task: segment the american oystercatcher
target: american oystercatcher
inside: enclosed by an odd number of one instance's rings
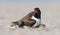
[[[15,26],[21,27],[26,26],[35,27],[39,27],[41,23],[41,12],[39,8],[35,8],[33,12],[31,12],[25,16],[20,20],[13,22],[12,23],[11,28],[13,28],[13,29],[17,27]]]

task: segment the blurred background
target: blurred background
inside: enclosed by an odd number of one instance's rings
[[[41,35],[60,35],[60,0],[0,0],[0,31],[1,33],[0,33],[1,35],[17,35],[18,34],[18,35],[29,35],[29,34],[32,34],[33,35],[34,34],[34,35],[40,35],[41,34]],[[41,22],[42,24],[45,24],[47,29],[48,28],[50,31],[47,32],[46,30],[45,31],[39,30],[38,32],[35,28],[33,31],[30,30],[27,31],[25,29],[24,30],[20,29],[15,32],[12,31],[12,32],[8,29],[10,24],[11,24],[11,22],[19,20],[24,17],[26,15],[30,12],[33,11],[35,7],[39,7],[41,11],[42,15],[41,17],[42,17]],[[24,33],[24,34],[20,34],[20,33]],[[19,31],[19,30],[21,30]],[[32,33],[32,32],[34,32]],[[4,32],[3,31],[4,31]],[[21,31],[21,32],[20,31]],[[19,32],[20,32],[20,33]],[[29,32],[29,33],[28,33]],[[12,34],[11,34],[12,33]],[[48,33],[48,34],[47,34]]]

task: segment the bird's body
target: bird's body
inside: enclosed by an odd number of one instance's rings
[[[38,19],[33,16],[32,17],[31,19],[33,19],[37,22],[32,26],[35,27],[39,27],[41,23],[41,19]]]
[[[26,26],[35,27],[39,27],[41,23],[41,10],[40,12],[39,8],[35,8],[33,12],[31,12],[22,18],[22,19],[15,22],[12,22],[14,27],[15,24],[15,26],[18,25],[20,27]]]

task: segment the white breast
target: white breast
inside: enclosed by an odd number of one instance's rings
[[[32,16],[31,20],[32,19],[36,20],[36,23],[32,26],[34,27],[39,26],[41,23],[41,19],[38,19],[33,16]]]

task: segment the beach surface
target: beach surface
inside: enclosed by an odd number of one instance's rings
[[[60,35],[60,3],[42,3],[38,4],[32,3],[0,3],[0,35]],[[10,27],[10,26],[12,23],[11,22],[17,21],[24,17],[26,15],[30,12],[34,10],[35,7],[39,7],[41,11],[42,15],[41,13],[42,17],[41,15],[42,19],[41,17],[41,23],[46,25],[46,27],[44,29],[40,28],[16,28],[15,30],[11,30]]]

